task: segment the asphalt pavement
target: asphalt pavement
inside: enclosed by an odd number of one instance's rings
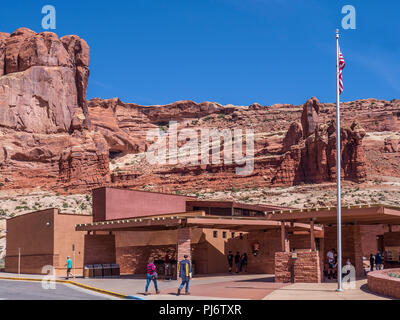
[[[116,299],[110,296],[87,290],[68,284],[56,283],[55,289],[44,289],[41,282],[16,281],[10,280],[0,280],[0,300],[105,300]]]

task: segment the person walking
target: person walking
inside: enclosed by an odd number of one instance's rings
[[[184,259],[181,261],[179,263],[178,269],[180,278],[182,279],[182,282],[178,289],[177,294],[179,296],[184,286],[185,286],[185,293],[186,295],[190,295],[189,290],[189,286],[190,278],[192,277],[191,264],[189,260],[188,259],[188,255],[184,255]]]
[[[248,260],[247,253],[243,253],[243,254],[241,258],[241,271],[244,270],[242,271],[247,272],[247,268]]]
[[[227,258],[229,267],[229,273],[232,274],[233,261],[234,257],[233,256],[232,251],[229,251]]]
[[[382,270],[382,256],[380,252],[379,250],[375,256],[375,262],[376,270]]]
[[[67,256],[67,261],[65,265],[66,267],[67,265],[67,275],[66,279],[68,280],[71,274],[72,266],[72,261],[70,257],[71,256]]]
[[[153,258],[150,258],[148,262],[146,273],[146,280],[145,295],[148,295],[148,289],[151,281],[153,281],[155,287],[156,293],[157,294],[161,293],[158,291],[157,278],[156,266],[155,266]]]
[[[239,251],[237,251],[237,252],[234,259],[235,259],[236,273],[239,273],[240,267],[240,263],[241,257]]]
[[[371,252],[369,260],[370,262],[370,271],[373,271],[374,270],[374,266],[375,260],[374,256]]]
[[[170,268],[171,266],[170,261],[169,250],[167,250],[164,261],[165,272],[165,276],[167,280],[170,280],[171,271]]]

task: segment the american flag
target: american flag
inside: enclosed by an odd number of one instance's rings
[[[339,49],[339,93],[341,94],[343,91],[343,85],[342,72],[345,67],[345,62],[342,54],[340,48]]]

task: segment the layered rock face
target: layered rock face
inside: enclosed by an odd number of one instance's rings
[[[0,110],[0,126],[20,131],[36,133],[51,133],[68,132],[72,129],[80,129],[85,121],[85,112],[87,115],[86,98],[86,92],[89,74],[89,48],[85,41],[76,36],[66,36],[59,39],[55,33],[45,32],[38,34],[26,28],[20,28],[10,35],[3,32],[0,36],[0,102],[3,107]]]
[[[89,48],[85,41],[76,36],[66,36],[59,39],[56,34],[50,32],[36,33],[26,28],[21,28],[10,34],[0,32],[0,139],[1,143],[0,154],[0,182],[6,186],[15,187],[41,186],[50,183],[49,187],[58,185],[59,181],[74,180],[76,185],[91,185],[91,181],[105,182],[108,174],[108,150],[101,146],[106,145],[103,137],[89,132],[90,128],[86,98],[86,93],[89,74]],[[87,169],[88,177],[74,173],[74,168]],[[76,148],[80,148],[80,152],[76,152]]]
[[[148,187],[152,190],[170,192],[178,190],[215,190],[269,186],[287,186],[302,183],[317,183],[336,180],[336,131],[334,119],[335,109],[334,104],[322,104],[314,97],[301,106],[282,104],[264,107],[256,103],[249,106],[222,105],[211,102],[180,101],[166,105],[143,106],[123,102],[116,98],[104,100],[97,98],[87,101],[86,95],[89,73],[89,48],[85,41],[74,35],[61,37],[49,32],[37,33],[22,27],[11,34],[0,33],[0,189],[11,189],[37,186],[43,189],[80,192],[104,185],[137,188]],[[369,99],[342,103],[342,178],[358,182],[374,175],[389,175],[400,176],[400,134],[400,100],[386,101]],[[239,165],[225,163],[192,165],[179,163],[151,164],[146,160],[146,152],[154,142],[146,140],[147,132],[156,129],[168,134],[170,120],[177,123],[177,130],[192,129],[199,132],[203,129],[242,129],[244,141],[247,129],[254,130],[254,170],[248,175],[237,175],[236,170]],[[358,122],[352,121],[356,113]],[[185,145],[185,141],[180,141],[179,146]],[[222,159],[224,150],[219,150]]]

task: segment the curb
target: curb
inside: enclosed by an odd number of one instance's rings
[[[134,300],[147,300],[145,299],[140,297],[129,295],[125,297],[127,298],[125,299]]]
[[[69,280],[55,279],[56,284],[57,283],[65,283],[73,285],[89,290],[109,295],[120,298],[134,300],[145,300],[139,297],[131,296],[130,296],[110,291],[90,286],[73,281]],[[34,278],[12,277],[1,277],[0,275],[0,280],[10,280],[23,281],[42,282],[43,280],[38,278]]]

